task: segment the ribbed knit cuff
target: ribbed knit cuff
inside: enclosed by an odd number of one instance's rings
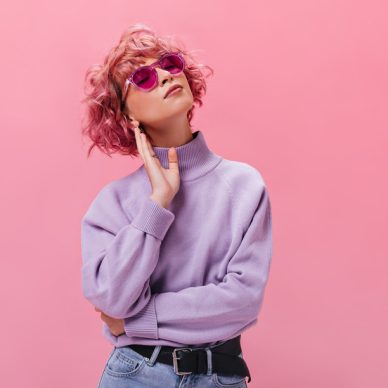
[[[138,313],[134,316],[129,318],[124,318],[124,330],[128,336],[135,336],[153,339],[159,339],[158,334],[158,330],[156,314],[155,305],[155,295],[151,295],[151,297],[147,305]]]
[[[175,218],[175,215],[169,210],[165,208],[155,201],[148,197],[146,197],[142,203],[136,215],[132,221],[131,225],[143,231],[152,235],[161,240],[163,240],[168,230]]]

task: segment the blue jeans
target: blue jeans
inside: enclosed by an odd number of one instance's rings
[[[155,361],[160,351],[161,346],[156,346],[150,359],[143,356],[129,347],[114,347],[107,361],[99,382],[98,388],[137,388],[141,387],[146,388],[177,388],[190,387],[213,388],[246,388],[247,384],[244,377],[239,375],[232,375],[230,376],[212,372],[211,357],[208,358],[208,369],[207,374],[197,374],[177,375],[174,371],[173,366]],[[209,356],[212,348],[205,348]],[[241,352],[239,357],[243,357]]]

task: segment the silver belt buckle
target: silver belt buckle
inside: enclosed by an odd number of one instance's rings
[[[176,361],[180,359],[180,357],[177,357],[176,352],[178,351],[182,351],[187,350],[192,351],[192,349],[190,348],[175,348],[172,353],[173,357],[173,362],[174,372],[178,375],[184,375],[193,373],[191,371],[187,372],[180,372],[178,369],[178,361]]]

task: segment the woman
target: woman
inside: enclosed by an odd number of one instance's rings
[[[147,25],[135,24],[122,35],[119,44],[107,56],[103,65],[92,67],[87,74],[88,123],[82,131],[93,141],[89,151],[95,146],[109,155],[113,152],[141,157],[143,164],[137,170],[104,186],[93,200],[82,220],[82,282],[84,295],[101,315],[104,335],[113,346],[100,380],[99,387],[173,387],[178,386],[219,387],[247,387],[245,376],[251,377],[241,349],[241,333],[256,324],[262,304],[270,267],[272,251],[272,230],[271,209],[267,187],[259,171],[246,163],[224,159],[208,148],[203,130],[192,131],[191,123],[195,102],[201,106],[206,87],[204,68],[213,69],[195,62],[189,52],[165,38],[158,37]]]

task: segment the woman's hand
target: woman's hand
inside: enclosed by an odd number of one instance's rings
[[[114,336],[118,336],[122,334],[125,334],[124,325],[124,320],[122,319],[116,319],[111,317],[107,315],[96,307],[95,308],[96,312],[101,312],[101,319],[108,325],[109,329]]]
[[[157,157],[153,157],[154,151],[145,133],[140,132],[138,121],[132,120],[135,126],[134,130],[137,144],[137,148],[141,156],[152,187],[152,193],[150,198],[160,203],[166,209],[178,191],[180,186],[180,179],[177,154],[176,149],[172,146],[168,151],[169,168],[165,170]]]

